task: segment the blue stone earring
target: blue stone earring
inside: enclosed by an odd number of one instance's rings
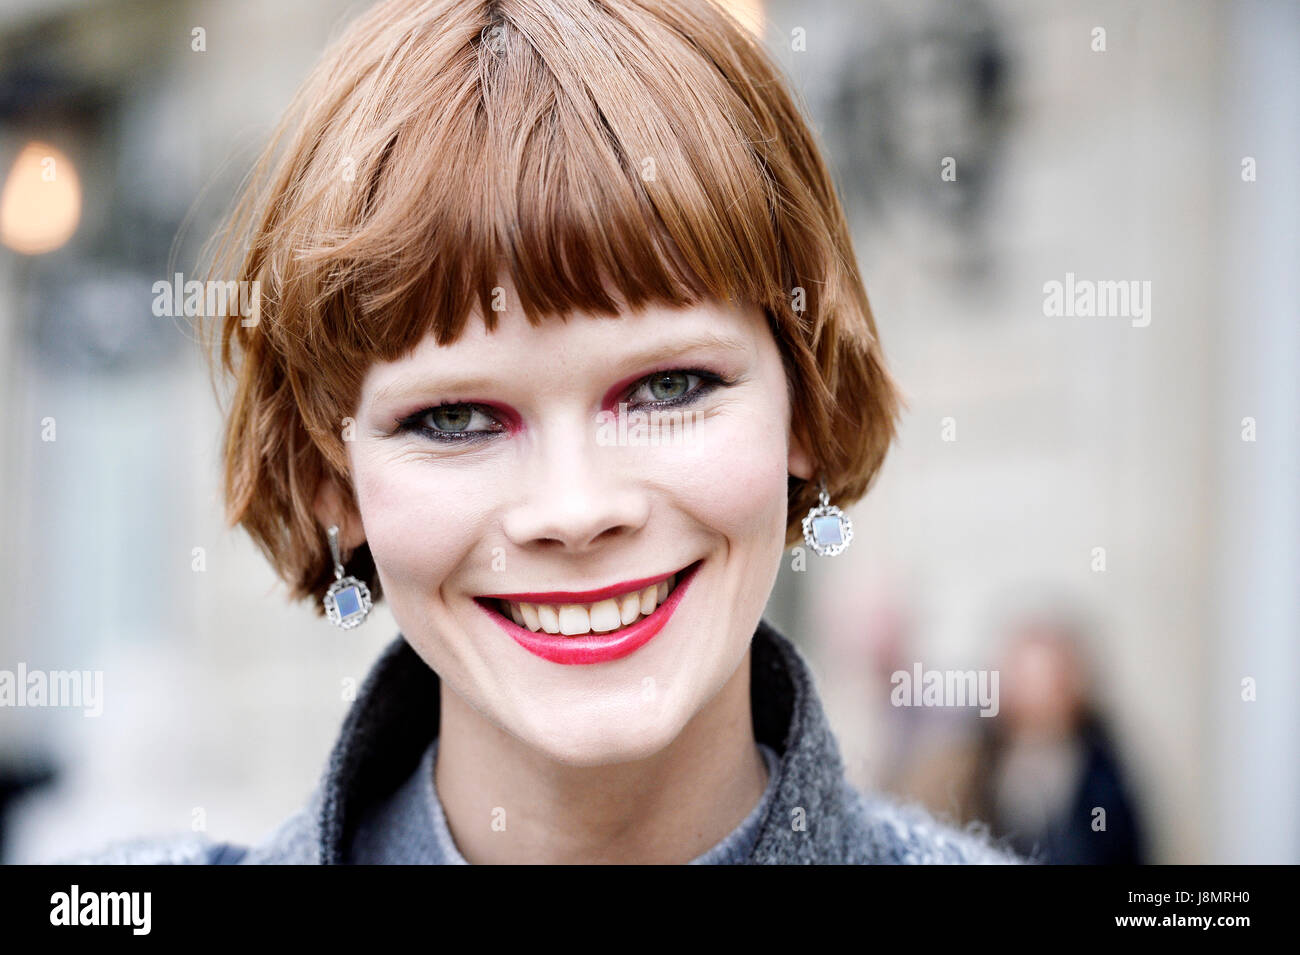
[[[352,576],[345,576],[340,554],[339,541],[339,528],[333,524],[327,531],[334,566],[335,580],[326,593],[323,600],[326,613],[331,622],[343,629],[353,629],[365,620],[373,606],[370,593],[365,583]]]
[[[848,547],[852,540],[853,533],[851,520],[837,507],[830,505],[825,481],[823,477],[819,481],[819,504],[811,508],[802,522],[802,529],[804,538],[809,547],[821,556],[836,556]]]

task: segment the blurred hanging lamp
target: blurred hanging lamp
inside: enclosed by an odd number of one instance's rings
[[[40,255],[61,248],[75,232],[80,220],[82,203],[81,187],[74,164],[62,151],[47,143],[32,141],[22,148],[14,162],[0,192],[0,242],[14,251],[26,255]]]

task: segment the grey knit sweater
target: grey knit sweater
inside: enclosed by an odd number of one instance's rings
[[[1024,860],[992,844],[975,825],[964,831],[940,821],[918,806],[902,804],[878,794],[863,794],[847,783],[837,741],[826,720],[808,665],[794,645],[764,620],[754,634],[751,662],[751,699],[756,739],[780,758],[758,813],[756,832],[746,833],[747,864],[1019,863]],[[247,853],[241,864],[345,864],[353,858],[352,845],[363,822],[412,779],[438,733],[440,681],[399,634],[377,659],[347,714],[324,771],[305,805]],[[138,863],[202,863],[209,860],[212,841],[203,834],[186,833],[112,843],[92,853],[58,861],[95,864]]]

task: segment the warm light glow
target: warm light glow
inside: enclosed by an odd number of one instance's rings
[[[757,36],[761,38],[764,34],[765,24],[765,13],[763,0],[716,0],[722,7]]]
[[[63,246],[74,233],[79,222],[82,202],[80,183],[73,163],[63,152],[45,143],[33,142],[23,148],[14,163],[0,194],[0,242],[17,252],[28,255],[47,253]]]

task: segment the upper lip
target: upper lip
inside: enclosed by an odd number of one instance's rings
[[[634,590],[640,590],[665,580],[674,574],[681,573],[693,565],[688,566],[654,576],[622,582],[598,589],[583,591],[564,591],[481,594],[479,599],[498,599],[513,602],[524,602],[550,604],[573,603],[590,603],[624,594]]]

